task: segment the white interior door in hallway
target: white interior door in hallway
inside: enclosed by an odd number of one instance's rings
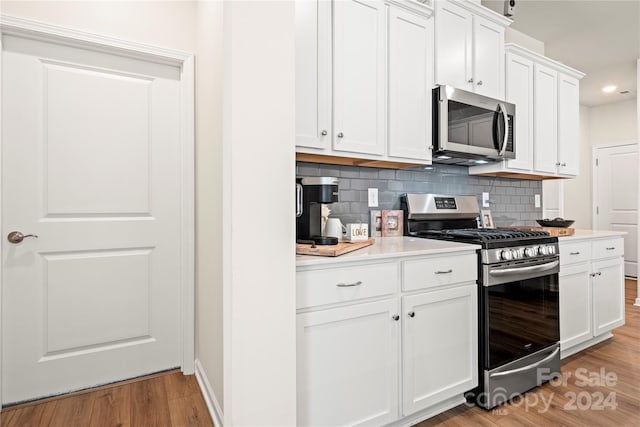
[[[100,51],[6,35],[2,38],[2,402],[6,404],[74,390],[179,366],[181,362],[180,167],[180,67]],[[18,243],[9,242],[7,236],[14,230],[32,236]]]
[[[638,185],[638,149],[636,143],[609,146],[595,147],[593,153],[594,223],[594,229],[601,230],[614,230],[628,232],[624,237],[625,271],[626,276],[637,277],[637,247],[638,237],[637,233]]]

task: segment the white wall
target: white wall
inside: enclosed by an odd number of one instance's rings
[[[224,3],[224,52],[223,217],[224,289],[225,423],[229,425],[263,425],[284,426],[296,424],[295,271],[295,221],[294,210],[295,156],[295,108],[294,87],[295,15],[293,2],[271,1],[242,1]]]
[[[514,43],[520,46],[542,55],[546,54],[545,53],[545,46],[544,42],[538,40],[526,34],[516,30],[508,26],[505,31],[505,39],[506,43]]]
[[[223,3],[218,1],[198,2],[197,11],[196,109],[196,279],[196,357],[211,388],[212,399],[216,401],[218,411],[223,412],[224,402],[223,323],[222,234],[222,117],[223,95]]]
[[[564,213],[565,218],[577,220],[573,227],[580,228],[592,228],[592,148],[596,146],[611,145],[636,139],[637,127],[636,99],[594,107],[580,106],[580,169],[578,178],[564,181]]]
[[[196,2],[187,0],[177,1],[62,1],[1,0],[0,11],[4,14],[27,18],[61,26],[163,47],[195,52],[196,46],[195,20],[196,12]]]

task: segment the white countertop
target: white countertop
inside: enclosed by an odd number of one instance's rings
[[[584,240],[593,239],[613,237],[621,237],[629,233],[623,231],[603,230],[576,229],[574,235],[570,236],[559,236],[559,243],[570,241]]]
[[[473,252],[481,247],[476,245],[429,239],[416,238],[410,237],[376,237],[374,244],[352,252],[335,257],[314,256],[306,255],[296,255],[296,266],[301,267],[330,264],[337,264],[349,262],[366,261],[387,258],[402,257],[420,255],[434,255],[442,253],[461,252]]]

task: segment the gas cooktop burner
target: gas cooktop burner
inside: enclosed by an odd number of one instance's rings
[[[439,237],[455,239],[464,239],[477,240],[481,242],[486,242],[498,240],[508,240],[537,238],[544,237],[548,237],[549,233],[545,231],[530,231],[508,230],[486,229],[448,229],[444,230],[422,230],[415,233],[415,237]]]

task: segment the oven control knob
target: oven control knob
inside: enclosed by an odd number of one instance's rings
[[[512,260],[513,258],[513,251],[509,250],[502,250],[501,255],[502,260]]]
[[[539,249],[539,253],[542,255],[549,255],[549,248],[546,246],[540,246]]]
[[[525,249],[523,248],[519,248],[513,251],[515,260],[516,259],[519,259],[524,258],[525,254],[524,255]]]
[[[549,246],[548,249],[550,255],[554,255],[556,253],[556,249],[555,246]]]
[[[525,249],[525,256],[528,257],[533,257],[537,255],[538,253],[538,249],[535,247],[529,247]]]

